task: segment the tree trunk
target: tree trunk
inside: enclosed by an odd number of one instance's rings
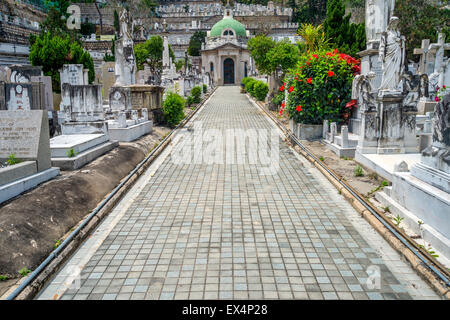
[[[94,1],[95,6],[99,16],[100,20],[100,33],[102,36],[103,32],[103,29],[102,16],[100,11],[98,5],[97,1]]]

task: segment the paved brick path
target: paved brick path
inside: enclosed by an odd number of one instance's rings
[[[323,176],[305,160],[298,156],[280,138],[279,169],[275,175],[260,175],[259,165],[239,164],[175,164],[167,150],[151,168],[72,258],[38,298],[43,299],[288,299],[390,299],[437,298],[435,294],[389,246],[352,208]],[[202,122],[204,129],[256,128],[272,130],[273,124],[234,87],[220,87],[184,132],[192,132],[193,123]],[[68,276],[75,266],[81,268],[80,288],[67,288]],[[381,289],[373,288],[367,285],[368,273],[378,268],[381,275]]]

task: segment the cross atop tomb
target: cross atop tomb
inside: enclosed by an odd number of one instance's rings
[[[420,55],[419,67],[418,70],[419,74],[423,74],[428,73],[427,67],[427,63],[429,62],[431,58],[429,53],[430,39],[423,39],[422,42],[421,48],[415,48],[413,53],[416,55]]]
[[[445,50],[450,50],[450,43],[445,43],[445,34],[443,33],[439,33],[438,35],[438,39],[437,43],[433,43],[429,45],[429,47],[428,51],[431,53],[435,54],[435,61],[434,72],[438,73],[442,71],[441,69],[443,66],[444,62]]]

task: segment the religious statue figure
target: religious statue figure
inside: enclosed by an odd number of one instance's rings
[[[405,37],[400,34],[398,27],[399,19],[396,17],[391,17],[388,28],[386,32],[383,32],[381,39],[379,53],[380,60],[382,61],[382,68],[383,72],[381,85],[379,91],[398,92],[398,87],[400,83],[401,76],[404,72],[405,58]]]
[[[120,17],[120,37],[125,40],[132,39],[132,37],[129,31],[128,32],[128,28],[130,20],[128,11],[124,9],[125,10],[122,10]]]
[[[352,99],[358,99],[358,105],[362,111],[366,111],[371,112],[376,110],[376,98],[370,81],[377,75],[373,72],[370,72],[366,75],[356,75],[353,81]]]
[[[416,110],[417,108],[417,103],[424,93],[428,97],[428,90],[422,90],[422,83],[428,85],[428,77],[426,74],[418,75],[413,75],[411,71],[408,71],[402,75],[402,79],[404,83],[403,87],[403,91],[405,95],[403,102],[403,107],[406,107],[407,109]]]
[[[133,45],[132,31],[131,34],[129,30],[130,18],[129,14],[124,8],[120,15],[120,39],[116,41],[115,54],[115,74],[116,78],[115,85],[128,85],[136,83],[136,61],[134,53]]]

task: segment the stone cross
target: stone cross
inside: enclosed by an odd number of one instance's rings
[[[434,72],[438,72],[441,70],[439,70],[442,66],[444,61],[445,51],[446,50],[450,50],[450,43],[445,43],[445,34],[443,33],[439,33],[438,35],[438,39],[437,43],[430,44],[429,47],[428,51],[435,54],[436,58],[435,63]]]
[[[428,75],[427,64],[429,63],[430,59],[431,58],[429,53],[430,39],[423,39],[422,42],[421,48],[415,48],[413,53],[416,55],[420,55],[419,67],[418,70],[419,74],[422,74],[427,73]]]
[[[430,91],[433,92],[436,88],[437,85],[441,86],[446,83],[444,83],[444,76],[446,65],[448,62],[448,58],[445,62],[445,51],[450,49],[450,43],[445,43],[445,33],[439,33],[437,43],[429,44],[429,52],[435,55],[434,71],[430,76],[429,82],[430,86]]]

